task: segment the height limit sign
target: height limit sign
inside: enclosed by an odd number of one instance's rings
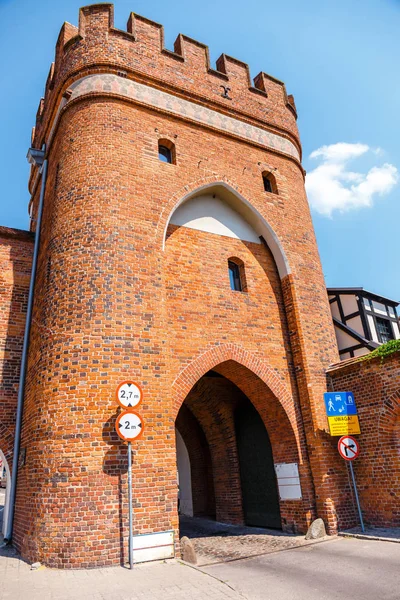
[[[116,398],[118,403],[121,407],[126,409],[133,408],[137,406],[141,403],[143,394],[140,386],[136,383],[132,381],[124,381],[118,385],[116,392]]]

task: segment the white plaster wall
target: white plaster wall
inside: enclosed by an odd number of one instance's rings
[[[367,315],[368,322],[371,333],[372,340],[378,343],[380,343],[378,339],[374,321],[372,316],[371,315]]]
[[[231,206],[218,197],[211,194],[205,194],[191,199],[179,206],[172,216],[170,222],[173,224],[207,232],[243,240],[256,243],[261,243],[258,234],[248,222]]]
[[[361,318],[362,317],[358,316],[347,321],[346,324],[348,326],[364,337],[365,335],[364,329],[362,323]]]
[[[370,353],[370,351],[366,348],[361,348],[357,350],[354,350],[354,357],[363,356]]]
[[[400,332],[398,324],[392,321],[393,330],[394,330],[395,339],[400,339]]]
[[[359,342],[356,339],[352,337],[335,326],[335,332],[337,340],[339,350],[341,350],[351,346],[353,346]]]
[[[3,512],[3,519],[2,532],[4,536],[6,531],[9,515],[9,501],[11,484],[11,480],[9,466],[6,460],[2,451],[0,449],[0,456],[6,469],[7,477],[7,481],[5,497],[5,502]]]
[[[190,458],[186,446],[182,437],[177,429],[175,429],[176,437],[176,445],[177,461],[180,509],[181,514],[189,516],[193,516],[192,486],[191,485],[191,475]]]
[[[335,302],[330,304],[330,307],[333,318],[334,317],[341,321],[341,318],[337,303],[338,302]]]
[[[345,316],[352,314],[354,312],[358,311],[358,304],[355,296],[353,295],[347,295],[342,294],[344,295],[340,295],[343,311]]]

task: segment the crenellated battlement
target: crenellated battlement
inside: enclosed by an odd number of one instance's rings
[[[78,27],[67,23],[63,24],[56,45],[55,60],[50,69],[45,88],[45,96],[40,102],[34,136],[34,146],[39,147],[46,142],[61,104],[65,101],[65,93],[75,81],[92,74],[123,74],[128,79],[165,91],[267,130],[286,138],[297,148],[297,155],[302,154],[296,122],[297,115],[293,96],[288,96],[283,82],[261,71],[252,81],[249,66],[236,58],[223,54],[217,59],[215,67],[211,66],[208,46],[182,34],[177,35],[173,50],[166,49],[164,39],[164,29],[162,25],[134,13],[130,14],[125,32],[114,27],[114,6],[105,2],[80,8]]]

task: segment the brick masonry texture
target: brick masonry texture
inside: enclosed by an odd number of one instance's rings
[[[330,368],[328,372],[329,389],[333,391],[353,390],[360,421],[361,435],[356,437],[360,444],[360,455],[353,463],[363,515],[366,524],[378,527],[400,527],[400,351],[382,360],[378,357],[370,360],[350,360]],[[354,510],[347,513],[344,506],[341,512],[340,528],[345,529],[358,524],[353,515]],[[353,507],[356,499],[352,498]],[[347,484],[343,480],[343,487]]]
[[[33,234],[28,232],[4,227],[0,227],[0,372],[1,376],[0,397],[0,447],[11,468],[15,422],[15,413],[17,397],[22,347],[33,249]]]
[[[82,8],[78,29],[66,23],[61,30],[43,101],[40,105],[33,140],[35,148],[45,143],[49,161],[28,365],[22,439],[27,459],[18,476],[14,542],[26,559],[62,568],[107,566],[127,559],[127,493],[126,448],[113,429],[118,410],[114,394],[118,383],[131,377],[143,387],[144,399],[140,409],[146,428],[143,436],[134,446],[134,526],[136,534],[174,529],[178,538],[175,420],[188,440],[194,463],[193,487],[207,486],[207,495],[195,497],[196,512],[207,514],[212,506],[221,518],[239,522],[243,519],[232,423],[232,384],[255,405],[268,430],[275,462],[299,462],[303,500],[281,502],[282,525],[302,531],[316,515],[323,517],[330,533],[336,532],[341,510],[349,510],[342,491],[347,471],[336,451],[336,440],[329,437],[322,398],[326,387],[326,369],[338,359],[329,306],[304,185],[304,172],[298,160],[278,148],[271,148],[156,107],[139,103],[112,90],[94,90],[73,99],[71,85],[86,75],[111,74],[155,88],[288,139],[301,152],[293,102],[280,82],[261,73],[251,87],[246,64],[222,55],[216,71],[209,67],[206,46],[179,35],[174,52],[163,49],[161,26],[132,15],[125,33],[113,28],[111,4]],[[180,201],[202,190],[246,201],[275,234],[275,246],[248,242],[169,224],[170,216]],[[204,410],[213,392],[204,376],[211,368],[229,380],[219,393],[218,428],[215,410],[207,420]],[[247,283],[246,293],[230,290],[227,265],[232,256],[244,263]],[[158,140],[166,140],[175,147],[175,165],[158,160]],[[30,180],[32,216],[36,216],[41,178],[33,167]],[[264,192],[262,172],[273,172],[278,194]],[[276,267],[279,245],[286,258],[286,271]],[[183,414],[190,408],[198,415],[198,428]],[[221,83],[229,86],[231,100],[222,97]]]

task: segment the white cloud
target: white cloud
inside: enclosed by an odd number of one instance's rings
[[[333,211],[345,212],[354,209],[372,206],[374,197],[389,193],[398,181],[398,169],[391,164],[386,163],[381,166],[374,166],[366,173],[360,173],[349,170],[348,164],[351,160],[359,157],[370,151],[379,156],[382,152],[381,148],[373,149],[364,144],[337,143],[319,148],[311,153],[310,158],[322,160],[321,164],[307,174],[306,181],[306,188],[311,207],[321,214],[330,217]]]

